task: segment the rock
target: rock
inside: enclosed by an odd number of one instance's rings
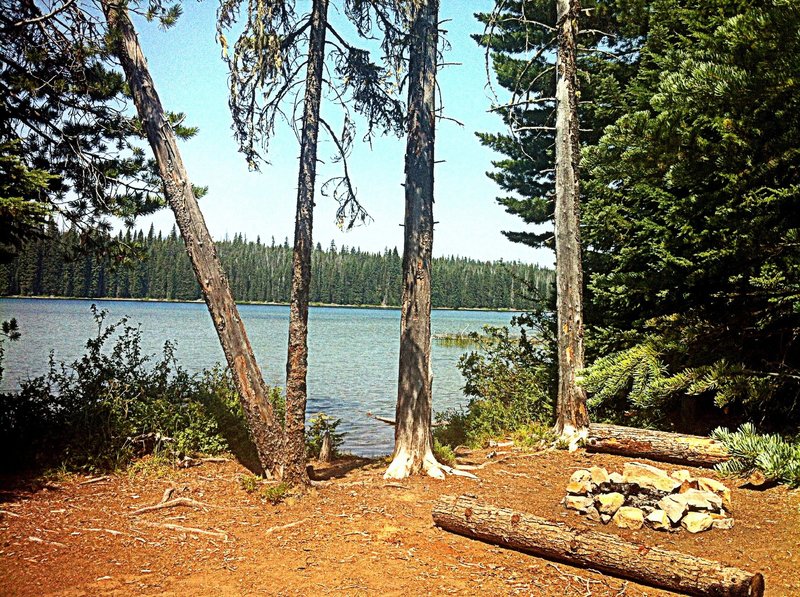
[[[564,504],[566,508],[578,511],[585,514],[589,509],[594,507],[594,500],[590,497],[567,495],[564,501]]]
[[[697,479],[699,489],[705,491],[709,491],[714,493],[721,497],[726,508],[730,509],[731,505],[731,492],[729,488],[722,483],[714,479],[702,477]]]
[[[696,479],[689,479],[681,482],[681,484],[678,490],[678,493],[685,493],[690,490],[695,490],[699,488],[699,485]]]
[[[597,522],[602,522],[600,513],[595,506],[589,507],[586,512],[587,519]]]
[[[665,511],[661,510],[654,510],[645,517],[646,524],[651,528],[655,530],[662,530],[666,531],[671,530],[671,522]]]
[[[677,524],[689,508],[686,503],[675,498],[679,496],[671,495],[663,498],[658,502],[659,508],[665,512],[672,523]]]
[[[590,478],[589,478],[578,481],[570,481],[567,486],[566,489],[567,492],[574,495],[586,495],[591,493],[593,486]]]
[[[613,515],[624,505],[625,498],[622,494],[614,492],[612,493],[601,494],[595,497],[595,501],[598,505],[597,507],[600,512],[604,514]]]
[[[717,515],[711,514],[712,520],[712,528],[722,530],[729,530],[733,528],[734,524],[734,518],[721,515]]]
[[[623,475],[617,472],[613,472],[609,474],[609,482],[613,483],[618,485],[623,483],[624,479]]]
[[[643,526],[644,520],[644,514],[640,509],[631,507],[624,506],[619,508],[613,518],[614,523],[620,528],[635,529],[633,530],[639,529]]]
[[[630,483],[636,483],[641,487],[645,487],[666,492],[672,492],[681,485],[681,482],[671,477],[663,470],[649,465],[637,463],[626,463],[624,466],[623,475],[624,481]]]
[[[679,469],[671,473],[670,476],[675,479],[682,482],[688,480],[692,479],[691,473],[687,470],[683,469]]]
[[[713,492],[707,491],[702,491],[694,489],[689,489],[686,492],[670,496],[676,500],[685,503],[691,510],[699,510],[714,511],[718,512],[722,510],[723,502],[722,498]]]
[[[709,514],[701,512],[688,512],[681,521],[681,526],[691,533],[697,533],[705,531],[712,527],[713,523],[713,519]]]
[[[591,480],[591,474],[589,470],[585,469],[577,469],[571,476],[569,481],[570,483],[577,482],[581,482],[585,480]]]
[[[600,485],[601,483],[605,483],[609,481],[609,475],[607,469],[600,467],[594,466],[590,467],[589,471],[591,475],[591,482],[595,485]]]
[[[601,514],[600,516],[602,524],[607,524],[611,521],[612,517],[611,515],[603,514]]]

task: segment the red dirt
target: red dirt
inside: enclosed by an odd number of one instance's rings
[[[386,463],[346,460],[320,472],[332,481],[275,505],[243,489],[239,479],[248,472],[234,462],[208,463],[193,469],[169,471],[167,476],[116,476],[82,485],[89,478],[73,476],[47,484],[6,480],[0,493],[0,592],[4,595],[293,595],[420,595],[425,594],[570,596],[667,595],[662,591],[464,538],[433,527],[430,514],[433,501],[442,494],[472,493],[482,500],[584,528],[616,534],[630,541],[682,551],[765,574],[767,595],[800,595],[800,493],[781,487],[758,491],[733,487],[734,529],[692,535],[686,532],[666,534],[646,529],[631,532],[593,523],[559,505],[571,471],[594,464],[621,471],[627,457],[553,451],[532,455],[516,452],[499,456],[479,473],[480,481],[450,477],[444,483],[423,477],[390,484],[381,478]],[[131,516],[132,510],[158,503],[169,487],[174,487],[173,497],[187,497],[207,504],[206,510],[182,506]],[[196,528],[220,535],[170,529],[165,524]],[[486,451],[475,452],[469,458],[480,463],[486,460]],[[670,471],[681,467],[657,464]]]

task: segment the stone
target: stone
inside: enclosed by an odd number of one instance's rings
[[[645,517],[646,525],[655,530],[662,530],[667,531],[671,530],[671,522],[665,511],[661,510],[654,510]]]
[[[696,479],[689,479],[681,482],[681,484],[678,490],[678,493],[685,493],[690,490],[695,490],[699,488],[699,485]]]
[[[570,481],[567,486],[566,489],[567,492],[574,495],[586,495],[592,492],[592,483],[590,478],[589,478],[578,481]]]
[[[671,473],[670,476],[675,479],[682,482],[692,479],[692,475],[688,470],[684,469],[680,469]]]
[[[722,483],[714,479],[703,477],[697,479],[698,483],[698,487],[700,490],[713,492],[721,497],[726,508],[730,509],[731,505],[731,492],[729,488]]]
[[[567,495],[564,501],[564,504],[566,508],[575,510],[582,513],[585,513],[594,506],[594,500],[590,497]]]
[[[603,514],[601,514],[600,516],[602,524],[607,524],[611,521],[612,517],[611,515]]]
[[[638,530],[644,525],[644,514],[640,509],[626,506],[619,508],[613,518],[614,523],[620,528]]]
[[[672,523],[677,524],[681,519],[688,509],[687,503],[679,501],[675,495],[670,495],[661,499],[658,503],[659,508],[665,512]]]
[[[676,500],[685,503],[689,509],[695,510],[718,511],[722,511],[723,502],[722,498],[713,492],[690,489],[685,492],[671,496]]]
[[[729,530],[733,528],[734,524],[734,518],[725,516],[711,514],[712,520],[712,528],[720,530]]]
[[[596,507],[592,506],[593,507],[588,508],[586,512],[587,519],[597,522],[601,522],[601,515],[599,511],[598,511]]]
[[[585,480],[591,480],[591,474],[589,470],[585,469],[577,469],[571,476],[569,481],[570,483],[575,482],[581,482]]]
[[[624,479],[623,475],[617,472],[613,472],[609,474],[609,482],[613,483],[617,485],[624,483]]]
[[[624,466],[623,475],[624,481],[630,483],[636,483],[641,487],[645,487],[669,493],[680,487],[681,482],[671,477],[663,470],[649,465],[637,463],[626,463]]]
[[[681,521],[681,526],[691,533],[697,533],[705,531],[711,528],[713,524],[713,519],[709,514],[701,512],[688,512]]]
[[[601,483],[605,483],[609,481],[609,475],[607,469],[602,467],[594,466],[590,467],[589,471],[591,475],[591,482],[595,485],[600,485]]]
[[[601,494],[595,497],[595,501],[597,505],[597,509],[603,514],[614,515],[624,504],[625,498],[622,494],[615,492],[611,493]]]

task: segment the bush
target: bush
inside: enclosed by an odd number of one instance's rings
[[[444,445],[455,446],[463,444],[472,446],[481,445],[491,438],[529,428],[532,423],[537,422],[549,425],[553,420],[553,372],[548,343],[530,338],[530,331],[542,322],[531,315],[514,317],[511,325],[519,327],[519,335],[512,336],[507,328],[484,327],[488,337],[481,352],[474,351],[461,357],[458,365],[465,380],[464,392],[470,398],[466,410],[449,410],[437,415],[437,422],[446,424],[435,429],[435,438]]]
[[[777,435],[765,435],[757,433],[754,425],[745,422],[735,433],[721,427],[713,431],[712,437],[720,441],[731,455],[731,459],[714,467],[722,474],[729,476],[746,477],[757,471],[763,473],[767,480],[783,483],[795,487],[800,487],[800,443],[787,441]]]
[[[48,373],[24,382],[19,393],[0,396],[0,450],[20,456],[16,463],[6,463],[20,468],[31,466],[63,466],[69,469],[111,469],[127,465],[134,457],[150,451],[171,457],[194,453],[214,454],[249,443],[243,414],[229,375],[219,368],[192,377],[175,363],[173,344],[166,342],[161,357],[142,355],[140,329],[128,325],[125,319],[113,324],[105,323],[106,312],[91,308],[97,327],[97,335],[87,341],[85,355],[71,364],[56,363],[51,353]],[[111,351],[104,350],[111,343]]]
[[[321,450],[323,438],[327,431],[330,435],[332,455],[335,457],[339,455],[339,448],[344,440],[345,433],[336,431],[341,421],[340,419],[334,419],[323,413],[319,413],[310,419],[310,425],[306,432],[306,442],[307,454],[309,458],[318,458]]]

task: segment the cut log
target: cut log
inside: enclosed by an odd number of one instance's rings
[[[617,454],[632,457],[638,457],[684,465],[709,467],[728,460],[731,456],[719,441],[704,437],[604,424],[591,424],[585,448],[590,451]]]
[[[330,463],[332,460],[332,449],[330,432],[326,430],[323,435],[321,445],[319,459],[321,462]]]
[[[563,523],[554,522],[528,514],[479,502],[471,496],[443,496],[434,503],[432,515],[435,524],[446,530],[483,541],[588,569],[593,569],[660,588],[696,595],[761,596],[764,592],[764,580],[760,573],[750,573],[737,568],[678,552],[626,542],[616,535],[574,529]]]

